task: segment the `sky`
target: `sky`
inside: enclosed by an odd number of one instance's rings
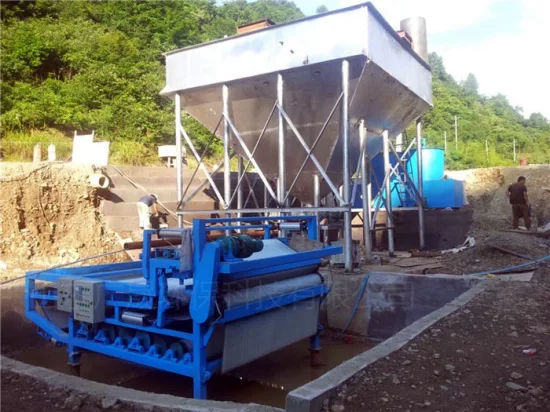
[[[399,22],[408,17],[422,16],[427,19],[428,41],[428,51],[437,53],[442,57],[447,70],[457,81],[464,80],[469,73],[473,73],[478,80],[480,93],[487,96],[492,96],[500,93],[506,96],[511,104],[522,108],[524,116],[528,117],[533,112],[539,112],[550,120],[550,0],[371,0],[374,5],[395,29],[399,29]],[[324,5],[331,10],[365,2],[356,0],[293,0],[306,15],[314,14],[318,6]]]

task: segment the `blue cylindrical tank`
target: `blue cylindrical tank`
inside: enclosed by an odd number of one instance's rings
[[[443,178],[444,174],[444,151],[441,149],[429,149],[423,148],[423,181],[439,180]],[[371,191],[373,198],[379,192],[379,185],[382,185],[384,180],[384,167],[383,154],[380,153],[371,160]],[[392,203],[394,207],[413,206],[414,202],[405,188],[401,185],[397,185],[397,179],[393,176],[391,180],[392,196]],[[412,149],[404,161],[404,164],[410,177],[416,186],[418,184],[417,151]],[[390,152],[390,162],[393,168],[398,162],[396,156]],[[354,201],[355,207],[361,202],[359,198]],[[400,166],[397,173],[402,174],[403,170]]]
[[[444,150],[432,148],[424,148],[422,152],[422,165],[423,179],[424,181],[439,180],[443,178],[445,165],[444,160]],[[407,165],[408,170],[416,184],[417,182],[417,150],[411,150],[411,155]]]

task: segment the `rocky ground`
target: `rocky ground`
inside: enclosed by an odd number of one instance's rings
[[[376,363],[344,385],[335,396],[325,403],[325,411],[413,411],[417,410],[450,411],[549,411],[550,400],[550,270],[546,268],[537,271],[531,282],[494,282],[488,289],[462,308],[442,320],[394,354]],[[523,352],[527,349],[533,349],[537,352],[531,356]]]

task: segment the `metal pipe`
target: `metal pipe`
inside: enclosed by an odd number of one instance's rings
[[[189,180],[187,185],[183,193],[182,197],[185,197],[198,171],[200,166],[203,162],[206,155],[213,140],[216,135],[217,130],[223,118],[223,117],[224,116],[220,117],[216,125],[216,126],[211,134],[210,138],[200,157],[199,161],[196,168],[195,168],[191,177]],[[181,202],[178,202],[178,205],[177,210],[181,206]]]
[[[423,201],[422,196],[420,196],[414,181],[411,177],[407,170],[402,158],[400,157],[390,141],[389,140],[389,145],[391,152],[393,152],[396,158],[398,165],[403,171],[405,175],[412,183],[411,188],[409,188],[401,178],[394,167],[392,170],[392,174],[394,175],[404,184],[405,188],[411,197],[416,199],[415,203],[420,206],[424,205]]]
[[[269,205],[269,200],[267,188],[264,185],[263,195],[264,193],[263,202],[263,207],[266,211],[268,209]],[[268,220],[265,220],[264,223],[267,224],[269,223]],[[265,217],[267,214],[267,212],[265,212],[264,215]]]
[[[252,163],[256,170],[258,174],[266,186],[271,196],[277,201],[277,198],[268,181],[266,177],[256,161],[249,150],[239,132],[236,128],[231,119],[227,118],[226,120],[234,135],[245,152],[248,158]]]
[[[311,154],[310,157],[312,161],[323,178],[329,186],[331,190],[335,196],[341,204],[345,203],[342,197],[339,193],[337,188],[328,176],[326,172],[320,163],[317,159],[314,154]],[[310,150],[307,144],[295,126],[292,121],[286,113],[283,108],[279,108],[281,113],[284,117],[287,123],[305,150],[309,153]]]
[[[228,87],[225,85],[223,85],[222,90],[223,107],[224,125],[224,172],[224,199],[226,208],[231,208],[231,180],[230,157],[231,139],[229,127],[229,96]],[[225,217],[230,217],[228,213]]]
[[[355,177],[351,191],[350,204],[352,204],[355,200],[357,192],[358,182],[357,176],[359,175],[361,168],[362,161],[362,157],[365,155],[366,147],[366,139],[365,137],[365,141],[360,141],[360,156],[359,156],[354,175]],[[361,134],[361,129],[360,131],[360,136]]]
[[[193,199],[199,192],[201,192],[204,187],[209,183],[209,179],[206,179],[197,186],[189,196],[182,200],[181,205],[185,207],[186,203]],[[212,172],[208,175],[212,178],[218,173],[223,166],[223,162],[222,162],[215,166],[215,167]],[[231,159],[235,154],[236,153],[231,153]],[[220,197],[221,199],[221,194]]]
[[[316,139],[308,152],[308,153],[294,179],[286,195],[285,200],[289,197],[290,193],[294,187],[307,163],[307,162],[311,156],[324,132],[337,108],[339,104],[342,99],[343,94],[341,94],[337,100],[324,124],[319,133]]]
[[[345,269],[349,271],[353,270],[353,263],[352,258],[353,254],[352,247],[352,235],[350,201],[350,175],[349,152],[349,62],[346,60],[342,60],[342,88],[343,98],[342,96],[340,127],[341,125],[341,134],[343,141],[343,193],[344,201],[341,206],[347,205],[348,209],[344,214],[344,245]]]
[[[351,209],[348,207],[307,207],[293,208],[289,207],[287,208],[272,208],[256,209],[252,208],[250,209],[244,208],[239,211],[244,214],[255,213],[260,213],[264,212],[269,213],[277,213],[284,212],[288,213],[292,212],[301,213],[329,212],[339,213],[348,211]],[[185,215],[194,214],[211,214],[215,212],[211,209],[205,210],[186,210],[178,211],[177,214]],[[230,213],[237,213],[239,210],[235,209],[226,209],[225,212]]]
[[[418,210],[418,207],[401,207],[400,206],[399,211],[413,211]],[[357,213],[362,213],[363,209],[361,208],[351,208],[352,212]]]
[[[313,176],[313,180],[314,186],[313,190],[314,194],[314,207],[319,209],[320,205],[320,181],[319,174],[315,173]],[[320,231],[319,212],[315,212],[315,214],[317,218],[317,229],[316,227],[317,235],[317,240],[320,241]]]
[[[286,199],[286,181],[285,158],[285,135],[284,130],[285,128],[284,119],[279,108],[278,121],[278,187],[277,196],[278,203],[282,206],[288,206]],[[277,80],[277,95],[278,107],[283,109],[283,99],[284,81],[282,75],[278,73]]]
[[[386,174],[383,181],[381,185],[376,176],[377,175],[372,175],[374,178],[376,184],[377,184],[379,189],[374,199],[372,204],[378,205],[376,204],[380,203],[378,201],[379,196],[380,198],[384,190],[386,182],[389,176],[387,175]],[[403,160],[409,152],[416,143],[417,142],[413,139],[401,157]],[[392,169],[392,174],[399,166],[399,164],[396,164]],[[381,200],[385,203],[385,199]],[[375,209],[379,208],[375,206]]]
[[[400,24],[400,28],[408,33],[412,40],[412,48],[424,61],[428,62],[427,34],[426,27],[426,22],[425,18],[421,17],[412,17],[401,21]]]
[[[176,162],[177,186],[177,196],[178,204],[180,204],[183,198],[183,187],[182,164],[183,161],[182,156],[182,142],[180,130],[181,122],[181,97],[179,93],[175,93],[175,124]],[[178,216],[177,220],[178,224],[178,227],[183,227],[183,216]]]
[[[399,133],[396,138],[396,150],[397,152],[401,152],[403,149],[403,137],[402,133]]]
[[[237,188],[237,209],[242,209],[243,207],[243,190],[242,185]],[[243,174],[243,161],[242,156],[238,156],[238,178],[240,179]],[[239,212],[236,216],[240,218],[243,215]]]
[[[421,119],[418,119],[416,124],[417,134],[416,138],[417,152],[418,186],[417,184],[419,200],[418,204],[419,234],[419,247],[422,251],[425,247],[424,219],[423,196],[423,175],[422,170],[423,164],[422,157],[422,128]]]
[[[269,123],[277,106],[277,102],[275,102],[270,113],[270,114],[267,119],[256,143],[251,153],[251,154],[253,158],[264,136],[267,129]],[[243,177],[240,178],[237,183],[237,189],[241,186],[243,178],[244,177],[246,177],[246,172],[248,169],[250,165],[251,161],[249,159],[244,169],[244,173]],[[230,201],[232,202],[235,195],[234,193]]]
[[[250,198],[251,196],[253,200],[255,207],[258,208],[260,207],[254,191],[254,187],[255,187],[257,182],[257,178],[255,179],[253,184],[251,185],[248,177],[245,173],[245,180],[247,183],[249,190],[249,192],[246,199],[245,198],[244,204],[240,207],[242,208],[247,206]]]
[[[393,229],[391,217],[392,212],[391,195],[391,178],[390,178],[392,171],[389,154],[389,142],[388,131],[384,129],[383,136],[383,150],[385,177],[386,208],[387,218],[388,250],[391,257],[394,253],[394,248]]]
[[[180,131],[183,136],[196,159],[199,163],[199,166],[204,173],[207,179],[211,185],[218,199],[224,208],[226,207],[224,199],[221,194],[206,167],[200,160],[201,160],[199,155],[195,149],[191,139],[190,138],[184,128],[180,124]]]
[[[372,257],[372,243],[370,225],[370,206],[368,200],[368,184],[369,180],[367,168],[366,151],[363,152],[360,159],[361,163],[361,183],[362,195],[363,229],[365,252],[365,256],[366,260],[370,260]],[[360,142],[362,147],[366,146],[367,130],[362,119],[359,128],[360,126]]]

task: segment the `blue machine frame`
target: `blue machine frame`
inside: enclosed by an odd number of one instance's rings
[[[207,398],[206,383],[213,374],[220,371],[223,355],[207,358],[207,346],[217,325],[231,322],[314,297],[323,297],[329,292],[324,283],[275,297],[271,297],[225,310],[221,313],[216,301],[219,283],[250,278],[290,269],[318,265],[323,257],[341,253],[343,248],[330,246],[283,256],[249,260],[233,259],[223,262],[218,242],[207,242],[207,233],[214,230],[263,228],[266,240],[270,237],[272,226],[265,223],[265,217],[197,219],[193,221],[193,271],[180,272],[180,248],[151,248],[152,235],[159,233],[155,230],[144,231],[141,261],[28,272],[25,288],[25,311],[27,318],[36,324],[40,335],[60,346],[66,346],[70,365],[79,365],[82,351],[90,351],[193,378],[194,398]],[[45,309],[55,307],[58,298],[55,283],[61,278],[102,281],[105,295],[105,318],[101,323],[91,324],[75,320],[72,313],[67,313],[66,325],[56,325],[47,317]],[[188,319],[183,324],[172,316],[176,303],[168,295],[168,278],[177,278],[190,299]],[[269,219],[273,221],[306,221],[308,238],[317,240],[317,216],[281,216]],[[167,344],[162,348],[143,340],[144,333],[151,337],[163,339],[167,342],[183,340],[192,342],[192,348],[183,354]],[[125,310],[146,311],[151,315],[150,323],[141,325],[125,322],[121,316]],[[319,338],[317,334],[309,338],[312,349],[319,349]],[[142,283],[124,282],[126,278],[143,276]],[[45,316],[37,311],[37,306],[41,306]],[[230,226],[238,222],[242,226]],[[279,239],[286,244],[288,239]]]

